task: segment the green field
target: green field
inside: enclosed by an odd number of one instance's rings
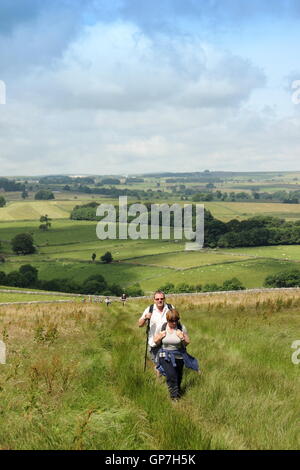
[[[41,232],[35,221],[19,222],[1,222],[0,227],[1,239],[6,262],[1,265],[1,270],[7,273],[19,269],[22,264],[31,264],[39,269],[39,279],[49,280],[55,278],[71,278],[80,283],[92,274],[102,274],[109,284],[116,283],[125,288],[138,282],[146,293],[169,282],[176,284],[184,283],[205,285],[211,283],[221,284],[232,277],[238,277],[247,288],[262,286],[266,276],[285,269],[296,267],[300,259],[300,249],[299,245],[226,249],[207,249],[196,252],[184,251],[184,242],[156,240],[99,240],[96,235],[96,223],[85,221],[54,220],[51,229],[47,232]],[[37,254],[16,257],[12,252],[9,240],[19,232],[32,232],[37,248]],[[111,251],[114,261],[111,265],[105,265],[100,262],[100,257],[107,251]],[[91,254],[96,252],[96,263],[91,262]]]
[[[89,197],[80,195],[75,199],[60,199],[48,201],[37,201],[33,200],[27,201],[12,201],[4,207],[0,208],[0,222],[35,220],[38,222],[41,216],[47,214],[50,218],[57,219],[68,219],[72,210],[75,205],[86,204],[87,202],[96,201],[100,203],[118,204],[118,199],[105,198],[100,196]],[[230,202],[222,201],[220,202],[203,202],[205,208],[209,210],[215,218],[219,219],[226,222],[235,218],[241,220],[258,215],[265,215],[278,217],[292,220],[296,220],[300,218],[300,214],[299,205],[295,204],[271,203],[239,202]],[[170,198],[161,200],[155,202],[160,204],[165,203],[175,203],[183,204],[179,197],[175,198],[170,196]],[[128,198],[129,204],[132,198]]]
[[[98,240],[96,233],[96,221],[77,221],[68,219],[70,212],[74,205],[90,201],[117,203],[117,199],[104,198],[76,193],[57,192],[53,201],[18,200],[21,194],[13,193],[6,207],[0,208],[0,241],[6,261],[1,264],[0,271],[7,273],[19,269],[21,265],[30,263],[39,269],[39,279],[68,278],[81,282],[93,274],[102,274],[109,284],[116,283],[125,288],[138,282],[147,294],[170,281],[176,285],[182,283],[203,285],[213,283],[221,284],[232,277],[238,277],[246,287],[261,287],[266,276],[284,269],[296,267],[300,259],[300,249],[299,245],[289,246],[278,246],[209,250],[205,249],[198,252],[186,252],[182,241],[144,240]],[[300,218],[299,204],[238,203],[230,202],[209,202],[204,205],[217,218],[224,221],[236,218],[241,220],[257,214],[272,215],[293,219]],[[17,234],[23,232],[32,233],[38,251],[33,255],[17,256],[12,252],[10,241]],[[46,214],[52,218],[52,225],[49,231],[43,232],[39,229],[39,217]],[[100,262],[101,257],[107,251],[111,251],[114,262],[110,265],[105,265]],[[91,259],[92,253],[96,253],[96,262],[92,264]],[[169,202],[175,202],[173,197]]]
[[[0,367],[1,401],[0,448],[10,450],[24,449],[37,450],[138,450],[265,449],[300,449],[299,436],[299,365],[293,365],[291,344],[299,338],[300,322],[298,293],[240,294],[202,297],[168,298],[178,309],[191,337],[189,352],[200,360],[201,375],[185,369],[183,381],[183,395],[179,403],[171,404],[165,382],[156,380],[151,364],[143,373],[145,330],[137,328],[137,320],[147,304],[147,299],[138,301],[129,300],[125,309],[117,302],[108,309],[102,304],[63,304],[0,307],[0,315],[2,334],[7,346],[7,364]]]

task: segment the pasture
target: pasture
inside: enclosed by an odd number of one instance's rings
[[[56,196],[55,200],[46,201],[26,200],[12,200],[4,207],[0,208],[0,222],[25,221],[39,220],[41,216],[46,214],[53,219],[68,219],[72,210],[75,205],[85,204],[92,201],[117,205],[118,199],[107,198],[96,195],[87,195],[77,194],[76,196],[63,193]],[[209,210],[214,217],[225,222],[234,219],[243,220],[258,215],[264,215],[284,218],[288,220],[296,220],[300,218],[299,206],[296,204],[272,203],[238,202],[214,201],[216,202],[203,202],[205,208]],[[177,203],[182,205],[189,202],[184,202],[180,200],[180,196],[171,196],[167,199],[157,200],[153,202],[160,204],[165,203],[170,204]],[[137,202],[135,199],[128,198],[129,203]]]
[[[196,252],[185,251],[183,241],[165,240],[99,240],[96,235],[96,223],[88,221],[74,221],[67,219],[52,220],[51,230],[43,232],[38,229],[38,222],[33,221],[5,222],[0,223],[0,238],[6,262],[1,264],[1,270],[7,273],[19,269],[22,264],[31,264],[39,269],[39,278],[45,280],[56,278],[71,278],[80,283],[92,274],[102,274],[109,284],[118,283],[124,288],[138,282],[147,294],[168,282],[194,284],[222,283],[233,277],[238,277],[247,288],[262,286],[266,276],[290,268],[297,267],[300,260],[300,249],[298,245],[226,249],[207,249]],[[32,233],[37,249],[37,254],[17,256],[11,251],[10,241],[16,233],[27,232]],[[100,263],[100,258],[107,250],[112,253],[114,262],[107,265]],[[91,257],[94,252],[96,256],[96,262],[92,264]]]
[[[7,363],[0,366],[1,404],[0,449],[66,449],[87,450],[100,449],[121,450],[274,449],[299,449],[299,366],[291,362],[291,343],[300,337],[300,296],[295,290],[256,294],[242,293],[200,296],[169,297],[179,310],[191,337],[190,353],[200,359],[201,375],[185,369],[183,383],[183,398],[173,405],[169,400],[166,383],[156,380],[150,362],[143,374],[145,330],[137,328],[137,320],[148,303],[147,299],[129,300],[125,308],[117,301],[107,309],[104,305],[74,303],[46,305],[0,307],[0,322],[3,339],[7,347]]]

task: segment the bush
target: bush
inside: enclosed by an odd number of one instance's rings
[[[222,290],[221,286],[216,285],[218,284],[213,283],[212,284],[208,284],[204,285],[203,290],[205,292],[213,292]]]
[[[82,292],[83,294],[98,295],[102,293],[107,290],[107,283],[102,275],[98,274],[96,274],[88,277],[83,283],[82,288]]]
[[[33,286],[36,284],[36,283],[38,279],[38,270],[34,267],[29,264],[25,265],[22,265],[19,269],[20,274],[23,276],[25,283],[24,287]]]
[[[163,286],[158,288],[157,290],[160,291],[164,292],[166,294],[170,293],[174,293],[175,291],[175,285],[172,283],[168,283],[164,285]]]
[[[123,294],[123,290],[121,286],[117,284],[111,284],[113,285],[109,286],[109,289],[111,293],[111,295],[120,296]]]
[[[101,257],[101,261],[102,261],[107,264],[112,262],[113,260],[113,256],[112,258],[111,252],[107,252],[102,256]]]
[[[127,288],[127,292],[128,296],[135,297],[142,296],[144,295],[144,291],[143,291],[138,283],[135,284]]]
[[[240,280],[238,278],[234,277],[233,279],[227,280],[223,282],[222,290],[226,291],[229,290],[244,290],[245,288],[242,284]]]
[[[296,269],[292,269],[294,270],[284,271],[280,272],[274,275],[270,275],[266,277],[264,284],[265,287],[273,287],[277,288],[286,287],[300,287],[300,270]]]

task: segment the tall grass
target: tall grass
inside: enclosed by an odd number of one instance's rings
[[[168,298],[177,307],[191,336],[190,353],[199,358],[202,375],[185,369],[183,382],[184,396],[174,405],[169,399],[166,383],[156,379],[150,361],[143,373],[143,360],[145,345],[145,330],[137,328],[137,319],[148,302],[129,300],[125,307],[115,302],[108,309],[105,305],[85,304],[41,305],[0,309],[0,337],[7,345],[7,364],[0,366],[0,410],[2,418],[0,426],[0,447],[4,449],[165,449],[299,449],[299,367],[291,363],[291,343],[300,336],[300,296],[296,292],[252,294],[238,293],[229,295],[200,297]]]

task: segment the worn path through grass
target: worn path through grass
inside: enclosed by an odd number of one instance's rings
[[[160,450],[217,449],[299,449],[299,370],[291,361],[291,343],[300,337],[300,298],[297,292],[251,294],[239,293],[219,296],[168,298],[177,307],[192,339],[189,351],[199,359],[202,371],[200,376],[187,369],[184,374],[183,387],[185,392],[180,402],[174,405],[170,402],[166,385],[156,380],[150,362],[144,374],[145,329],[137,327],[137,319],[148,303],[147,299],[128,301],[125,308],[117,301],[108,308],[102,304],[72,304],[45,306],[0,308],[0,332],[8,350],[7,364],[0,367],[0,394],[1,402],[0,447],[11,449],[156,449]]]

